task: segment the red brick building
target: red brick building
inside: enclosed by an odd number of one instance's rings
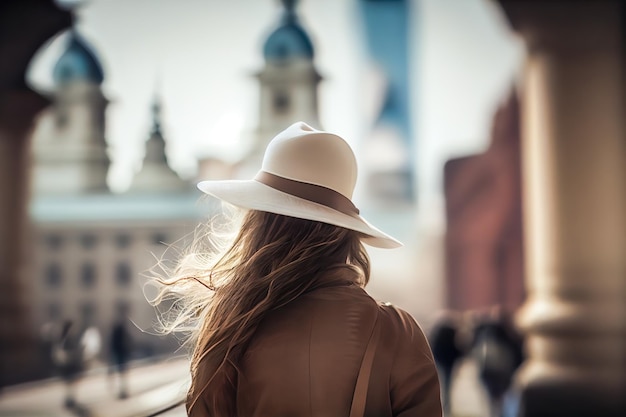
[[[447,308],[457,310],[465,310],[500,305],[510,312],[522,305],[524,297],[523,236],[522,237],[519,104],[514,89],[494,115],[489,148],[481,154],[449,160],[444,167],[444,189],[446,201],[447,230],[445,239],[446,263]]]

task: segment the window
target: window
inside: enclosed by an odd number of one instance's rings
[[[115,241],[117,247],[121,249],[128,247],[130,243],[131,239],[131,237],[127,234],[120,234],[116,236]]]
[[[63,239],[60,235],[56,234],[52,233],[54,234],[45,235],[44,238],[45,245],[51,250],[55,250],[59,249],[62,245],[63,243]]]
[[[45,272],[45,281],[48,288],[57,288],[61,286],[62,282],[62,273],[61,268],[59,264],[54,263],[47,266]]]
[[[285,92],[276,92],[273,97],[273,106],[275,113],[282,114],[287,112],[289,108],[290,104],[289,95]]]
[[[50,321],[54,321],[60,319],[62,316],[62,309],[60,304],[56,303],[51,303],[47,306],[46,311],[47,319]]]
[[[87,303],[83,303],[80,307],[80,310],[81,316],[86,323],[91,323],[94,321],[96,313],[96,307],[94,303],[92,302],[85,302]]]
[[[120,287],[124,287],[128,286],[131,280],[131,270],[129,265],[125,262],[117,263],[116,270],[116,281]]]
[[[120,316],[124,316],[125,317],[129,315],[130,311],[130,306],[128,302],[124,300],[117,300],[116,305],[116,309],[115,314]]]
[[[96,281],[96,270],[94,265],[90,263],[82,264],[81,271],[81,281],[84,288],[91,288],[95,285]]]
[[[91,234],[85,234],[80,237],[80,241],[81,245],[84,249],[91,249],[96,245],[97,241],[97,239],[95,235]]]

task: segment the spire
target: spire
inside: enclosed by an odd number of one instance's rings
[[[297,16],[295,11],[297,0],[281,0],[284,9],[283,18],[282,16],[283,23],[293,23],[297,21]]]
[[[146,142],[146,148],[145,155],[141,169],[135,177],[131,186],[131,191],[144,192],[160,192],[183,191],[188,189],[188,184],[179,177],[171,168],[168,163],[168,159],[166,155],[166,143],[163,136],[162,130],[162,101],[157,87],[150,108],[152,123],[149,139]]]
[[[167,158],[165,152],[165,148],[166,144],[161,131],[161,114],[162,106],[160,96],[156,92],[151,106],[152,120],[152,126],[149,138],[146,145],[146,150],[145,161],[167,164]]]
[[[287,12],[294,13],[296,2],[297,4],[297,0],[281,0],[283,6]]]
[[[161,99],[159,95],[156,93],[151,106],[152,116],[152,124],[151,135],[153,136],[157,135],[162,137],[161,126],[161,107],[162,109]]]

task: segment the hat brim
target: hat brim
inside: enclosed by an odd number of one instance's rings
[[[298,218],[322,222],[356,231],[365,235],[362,241],[371,246],[381,248],[397,248],[403,246],[401,242],[381,231],[358,215],[351,216],[320,204],[309,201],[280,191],[254,180],[226,180],[222,181],[202,181],[196,186],[203,192],[238,207],[268,212]]]

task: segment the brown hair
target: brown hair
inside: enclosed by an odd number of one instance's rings
[[[369,280],[370,268],[369,259],[357,232],[324,223],[258,211],[249,211],[245,216],[235,240],[212,261],[204,255],[191,254],[183,258],[169,279],[156,279],[162,285],[160,293],[153,302],[157,304],[167,298],[165,294],[170,294],[177,317],[167,331],[189,330],[194,344],[191,365],[192,380],[187,399],[187,408],[189,415],[199,414],[219,417],[236,415],[235,397],[238,365],[250,340],[266,312],[281,307],[321,284],[332,270],[348,269],[354,282],[364,287]]]

